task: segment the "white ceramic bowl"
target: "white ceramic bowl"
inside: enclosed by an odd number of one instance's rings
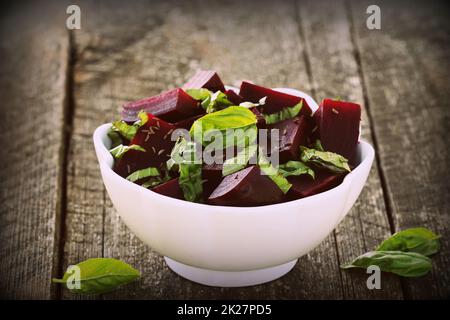
[[[215,286],[245,286],[263,283],[278,278],[292,269],[298,258],[312,250],[331,233],[352,207],[364,186],[374,158],[374,151],[371,145],[364,141],[360,141],[358,147],[358,166],[348,174],[340,185],[328,191],[302,199],[284,203],[255,207],[235,207],[213,206],[188,202],[164,196],[130,182],[116,174],[112,169],[113,159],[108,151],[110,143],[107,133],[111,124],[104,124],[96,129],[93,138],[103,180],[112,202],[125,224],[145,243],[164,256],[169,267],[177,273],[186,278],[199,283]],[[312,98],[301,92],[290,89],[277,89],[288,93],[303,96],[314,109],[318,106]]]

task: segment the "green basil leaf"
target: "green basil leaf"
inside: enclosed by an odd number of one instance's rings
[[[148,116],[146,112],[141,111],[138,115],[138,120],[132,125],[127,124],[126,122],[122,120],[116,121],[113,122],[110,130],[113,131],[118,132],[121,136],[130,141],[132,140],[137,132],[138,129],[145,124],[148,120]]]
[[[358,257],[351,262],[341,265],[341,268],[345,269],[354,268],[366,268],[372,265],[379,266],[381,271],[390,272],[405,277],[419,277],[428,273],[432,267],[431,263],[431,259],[421,254],[413,252],[389,251],[370,251]]]
[[[204,88],[200,88],[196,89],[187,89],[184,91],[194,99],[199,101],[203,101],[209,98],[212,94],[213,93],[209,90]]]
[[[137,180],[143,179],[148,177],[152,177],[159,176],[160,174],[159,170],[157,168],[153,167],[149,167],[144,169],[138,170],[126,177],[126,179],[132,182],[139,181]]]
[[[227,96],[222,92],[218,91],[213,94],[212,94],[209,102],[206,108],[206,112],[209,113],[215,112],[226,108],[233,105],[233,103],[232,102],[228,100]]]
[[[158,176],[149,178],[148,180],[144,182],[141,186],[145,188],[151,188],[159,185],[170,180],[171,178],[166,170],[166,174],[164,177]]]
[[[122,138],[122,137],[118,132],[111,129],[110,129],[108,133],[107,134],[111,141],[111,149],[112,149],[124,143],[125,142]]]
[[[178,182],[183,193],[185,200],[193,202],[202,202],[203,187],[202,184],[202,162],[197,158],[196,149],[196,143],[191,141],[186,141],[182,136],[177,141],[171,152],[171,157],[167,162],[167,166],[169,170],[178,167],[179,174],[180,174]]]
[[[259,147],[255,144],[246,147],[238,153],[235,157],[225,160],[222,167],[222,174],[224,177],[231,174],[241,170],[245,168],[250,159],[256,155],[258,148]]]
[[[202,164],[190,164],[180,163],[179,166],[179,174],[180,172],[179,180],[179,184],[184,196],[185,200],[193,202],[202,202],[202,195],[203,191],[202,180]]]
[[[143,152],[146,152],[146,150],[140,146],[135,144],[128,146],[120,145],[108,151],[113,155],[114,158],[119,159],[127,152],[130,150],[135,150]]]
[[[258,165],[261,171],[265,173],[272,181],[276,183],[279,188],[281,189],[284,194],[286,194],[292,186],[287,179],[280,174],[277,169],[273,167],[265,156],[261,149],[259,150],[258,159]]]
[[[79,288],[70,289],[75,292],[89,294],[93,293],[98,294],[108,292],[113,290],[119,286],[129,283],[137,279],[140,275],[139,271],[127,264],[119,260],[111,258],[93,258],[77,264],[80,272],[80,278],[76,279],[74,276],[75,274],[71,272],[66,272],[62,279],[53,279],[52,282],[67,284],[67,282],[71,283],[72,279],[79,280]]]
[[[279,166],[278,170],[283,177],[294,176],[296,176],[304,174],[309,174],[313,179],[315,178],[315,174],[313,170],[305,164],[303,162],[297,161],[289,161],[285,163],[280,165]]]
[[[194,141],[201,143],[205,146],[209,144],[209,141],[204,141],[204,134],[210,130],[226,131],[228,129],[246,129],[246,127],[256,124],[257,120],[255,115],[249,110],[243,107],[235,106],[231,106],[227,108],[216,112],[210,113],[196,120],[193,124],[190,130],[190,134],[194,139]],[[229,140],[228,138],[223,141]]]
[[[319,151],[325,151],[322,145],[320,140],[318,139],[317,139],[314,144],[313,147],[313,149],[315,149]]]
[[[264,118],[265,118],[266,124],[273,124],[278,122],[296,117],[300,112],[302,108],[303,104],[303,100],[297,104],[291,107],[284,108],[278,112],[271,114],[263,114]]]
[[[396,233],[381,243],[375,251],[394,251],[413,252],[422,254],[428,256],[438,252],[440,246],[439,241],[440,236],[436,234],[430,230],[425,228],[420,227],[418,228],[412,228],[401,231]]]
[[[344,157],[335,153],[323,151],[320,151],[302,146],[300,146],[301,154],[301,161],[307,163],[312,163],[316,165],[327,169],[333,172],[341,173],[344,172],[350,172],[351,170],[348,164],[348,160]]]

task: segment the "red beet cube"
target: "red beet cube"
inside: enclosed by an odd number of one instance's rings
[[[339,174],[330,172],[326,170],[317,169],[315,172],[316,176],[315,179],[308,175],[293,176],[287,177],[288,180],[292,185],[287,195],[288,200],[292,200],[307,197],[313,195],[326,191],[335,187],[341,183],[345,175],[346,174],[339,173]]]
[[[257,121],[257,127],[260,128],[266,128],[266,121],[262,113],[256,107],[252,107],[251,109],[250,107],[250,111],[252,111],[256,117]]]
[[[186,83],[182,87],[183,89],[196,88],[205,88],[213,92],[220,91],[225,92],[225,88],[223,83],[217,73],[213,71],[209,70],[200,70]]]
[[[176,122],[193,116],[202,113],[203,110],[197,101],[190,96],[181,89],[177,88],[160,94],[159,95],[143,99],[126,104],[123,106],[122,117],[125,121],[133,121],[137,119],[137,114],[142,110],[153,115],[158,117],[163,120],[170,122]]]
[[[216,163],[208,165],[209,164],[204,164],[202,168],[202,178],[204,182],[203,185],[203,195],[205,199],[207,199],[213,191],[219,185],[223,178],[222,173],[222,168],[223,168],[222,164],[214,164]]]
[[[233,104],[238,105],[243,102],[243,98],[239,95],[233,90],[229,89],[231,90],[227,90],[224,92],[227,96],[228,100],[232,102]]]
[[[198,115],[196,116],[178,121],[178,122],[173,123],[174,126],[178,128],[182,128],[188,130],[190,129],[192,125],[195,121],[196,120],[203,116],[204,115]]]
[[[303,104],[302,109],[300,113],[301,115],[310,116],[311,114],[311,110],[307,103],[303,98],[280,92],[267,88],[243,81],[241,85],[239,95],[243,97],[244,101],[249,101],[254,103],[258,103],[261,98],[267,97],[264,105],[258,108],[265,114],[270,114],[278,112],[284,108],[293,106],[297,104],[303,100]]]
[[[327,151],[338,153],[348,159],[350,163],[354,163],[359,134],[361,112],[361,108],[359,104],[349,102],[324,99],[320,105],[318,110],[314,116],[317,124],[319,138],[324,149]]]
[[[175,126],[149,114],[149,121],[140,128],[130,143],[138,145],[144,148],[146,152],[135,150],[130,150],[124,154],[115,167],[116,172],[123,177],[125,177],[137,170],[153,166],[164,170],[166,161],[169,159],[171,151],[174,145],[175,141],[171,141],[171,134],[176,128]]]
[[[178,178],[177,178],[170,180],[157,186],[152,188],[151,190],[157,193],[170,197],[178,199],[184,200],[184,196],[178,182]]]
[[[295,118],[282,121],[270,126],[270,129],[277,129],[279,137],[279,162],[284,163],[290,160],[298,160],[300,155],[300,147],[301,145],[305,146],[307,143],[307,139],[311,131],[311,127],[305,116],[301,116]]]
[[[225,177],[219,185],[208,198],[208,204],[227,206],[257,206],[280,202],[284,199],[284,194],[279,188],[268,176],[261,174],[260,169],[256,166],[252,166]]]

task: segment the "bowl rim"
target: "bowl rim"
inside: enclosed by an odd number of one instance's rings
[[[307,197],[280,203],[258,206],[241,207],[237,206],[221,206],[190,202],[186,200],[182,200],[159,194],[151,190],[129,181],[117,174],[113,169],[114,160],[108,149],[103,142],[103,139],[109,139],[106,134],[113,123],[105,123],[96,128],[93,135],[93,140],[99,164],[101,168],[105,168],[112,178],[123,184],[127,185],[127,187],[135,188],[135,192],[148,192],[148,195],[162,202],[171,201],[171,205],[189,207],[193,209],[198,208],[203,208],[216,209],[221,212],[226,211],[231,213],[238,211],[254,212],[256,207],[259,210],[264,210],[283,209],[305,203],[327,198],[331,194],[343,191],[351,182],[353,178],[374,157],[374,148],[366,141],[359,138],[357,150],[368,150],[367,154],[353,170],[345,176],[342,182],[337,186],[329,190]],[[313,102],[312,109],[317,109],[318,105],[310,96],[303,92],[295,89],[287,88],[274,88],[274,90],[291,94],[295,94],[304,98],[308,103]],[[230,86],[226,86],[227,89],[237,90],[237,88]]]

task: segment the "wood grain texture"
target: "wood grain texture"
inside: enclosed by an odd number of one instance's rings
[[[315,99],[319,102],[326,97],[339,97],[344,100],[360,103],[363,109],[362,116],[362,138],[372,142],[370,125],[364,105],[363,90],[350,32],[350,23],[346,6],[344,1],[325,1],[299,1],[299,19],[303,32],[311,74]],[[340,264],[349,261],[362,254],[375,248],[380,242],[389,237],[391,233],[385,205],[377,165],[374,163],[371,173],[360,197],[348,215],[335,230],[335,234]],[[383,285],[381,290],[368,290],[366,283],[368,275],[362,270],[355,271],[341,270],[343,282],[344,298],[362,299],[366,298],[397,299],[402,298],[403,294],[399,278],[383,274]]]
[[[58,253],[61,204],[62,158],[64,130],[63,116],[64,112],[65,85],[68,57],[68,39],[63,20],[54,17],[52,7],[27,3],[20,6],[12,5],[2,11],[0,21],[0,107],[1,111],[0,124],[0,158],[2,162],[0,169],[0,297],[11,299],[47,299],[55,296],[55,288],[51,284],[51,278],[56,275],[58,266]]]
[[[249,288],[230,289],[210,288],[194,284],[181,278],[168,269],[162,258],[141,242],[120,222],[103,188],[90,137],[95,127],[116,117],[122,103],[159,92],[168,88],[180,85],[199,68],[214,68],[228,84],[237,84],[245,78],[267,86],[289,86],[309,92],[310,86],[299,34],[295,2],[286,2],[281,5],[274,2],[260,3],[216,2],[207,4],[181,2],[171,6],[153,2],[151,11],[141,7],[141,3],[134,3],[121,10],[109,11],[107,6],[97,3],[86,12],[95,13],[96,20],[89,20],[82,32],[76,34],[77,60],[75,67],[75,102],[74,127],[69,158],[67,233],[64,266],[94,256],[116,257],[128,262],[140,269],[143,275],[141,280],[106,296],[110,298],[344,298],[335,241],[332,235],[310,254],[301,258],[295,269],[288,276],[268,284]],[[211,12],[219,12],[228,18],[219,23]],[[72,294],[66,292],[64,298],[74,298]]]
[[[448,81],[450,66],[450,25],[448,21],[448,2],[420,2],[402,1],[400,2],[380,2],[382,17],[382,30],[370,31],[365,26],[365,9],[369,3],[352,2],[352,14],[355,25],[355,36],[361,58],[369,105],[371,111],[378,148],[378,152],[396,230],[419,226],[425,226],[442,235],[440,252],[432,258],[433,266],[431,274],[419,279],[404,280],[406,298],[450,298],[450,288],[449,254],[450,246],[449,212],[450,204],[450,185],[448,181],[450,157],[448,133],[450,128],[449,106],[450,96]]]

